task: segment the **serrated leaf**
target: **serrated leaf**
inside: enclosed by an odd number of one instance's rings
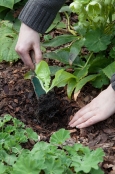
[[[104,85],[108,85],[109,84],[109,80],[105,75],[105,74],[101,72],[91,83],[95,88],[100,88]]]
[[[14,4],[14,0],[0,0],[0,6],[6,7],[12,9]]]
[[[85,37],[85,40],[86,38],[84,45],[85,43],[85,45],[89,51],[92,51],[96,53],[100,51],[106,50],[107,46],[108,45],[109,45],[111,41],[110,42],[111,36],[109,35],[107,35],[103,33],[100,29],[95,29],[97,30],[92,30],[88,32],[87,33]]]
[[[63,144],[66,140],[70,138],[70,134],[69,131],[64,129],[60,129],[60,130],[54,133],[50,138],[50,143],[53,144],[58,145]]]

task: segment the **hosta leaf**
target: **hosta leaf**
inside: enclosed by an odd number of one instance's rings
[[[54,133],[50,138],[50,143],[57,145],[63,144],[66,140],[70,138],[70,134],[68,130],[62,129],[60,129],[60,130]]]
[[[43,43],[42,45],[45,47],[57,47],[70,42],[74,40],[76,40],[76,36],[70,35],[62,35],[58,36],[51,40]]]
[[[0,32],[0,36],[1,40],[0,43],[0,62],[4,61],[2,60],[9,61],[13,61],[18,59],[19,57],[15,51],[15,46],[18,38],[18,34],[13,29],[11,24],[5,21],[3,22],[1,22]]]
[[[50,77],[50,70],[48,65],[45,61],[41,61],[40,63],[36,65],[35,71],[36,75],[40,82],[43,89],[47,92],[47,91],[49,88],[51,78]]]
[[[108,78],[110,79],[111,77],[115,72],[115,62],[112,63],[105,68],[104,67],[103,71]]]
[[[90,75],[82,79],[77,83],[74,93],[76,93],[88,82],[89,82],[97,77],[97,75]]]
[[[98,52],[106,49],[107,47],[107,45],[109,45],[111,41],[110,40],[111,36],[110,38],[110,35],[107,35],[100,31],[102,30],[98,29],[95,29],[97,30],[93,30],[88,32],[87,33],[85,37],[86,41],[85,39],[85,46],[86,46],[88,50],[95,52]]]

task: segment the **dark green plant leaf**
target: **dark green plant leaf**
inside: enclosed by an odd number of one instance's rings
[[[105,74],[101,72],[91,83],[95,88],[100,88],[104,85],[108,85],[109,84],[109,80]]]
[[[76,94],[81,88],[82,90],[82,88],[86,83],[91,81],[97,77],[99,75],[90,75],[84,78],[79,81],[78,82],[75,89],[74,94]]]
[[[76,40],[76,36],[70,35],[62,35],[58,36],[51,40],[43,43],[42,45],[45,47],[56,47],[60,46],[64,44],[66,44],[72,41]]]
[[[77,83],[76,79],[70,79],[67,86],[67,93],[69,100],[71,97],[72,93],[75,88]]]
[[[96,53],[100,51],[106,50],[108,44],[109,45],[111,41],[110,38],[111,40],[111,36],[109,35],[104,34],[100,29],[98,29],[94,30],[88,31],[85,37],[85,40],[86,38],[84,45],[85,43],[85,45],[89,51],[92,51]]]

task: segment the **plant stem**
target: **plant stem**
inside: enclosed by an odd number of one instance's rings
[[[70,20],[68,15],[65,11],[65,15],[67,19],[67,26],[68,30],[72,35],[76,36],[77,35],[75,31],[71,29],[70,24]]]
[[[83,68],[86,67],[93,54],[93,52],[91,52],[86,63],[85,64]]]

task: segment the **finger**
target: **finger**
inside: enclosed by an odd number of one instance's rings
[[[88,104],[85,106],[77,112],[69,123],[69,125],[73,123],[85,114],[91,111],[90,106],[90,104]]]
[[[78,119],[76,121],[76,118],[74,122],[70,124],[70,127],[74,127],[85,122],[91,118],[91,117],[95,116],[95,114],[92,110],[92,112],[88,112],[83,115]]]
[[[78,128],[83,128],[88,127],[101,121],[103,121],[98,117],[100,116],[95,115],[95,116],[87,120],[87,121],[76,126]]]
[[[21,54],[21,58],[25,65],[27,65],[30,69],[34,70],[34,68],[35,68],[30,56],[29,53],[27,53],[22,55]]]
[[[35,58],[35,62],[38,63],[42,60],[42,53],[39,47],[34,46],[34,52]]]

